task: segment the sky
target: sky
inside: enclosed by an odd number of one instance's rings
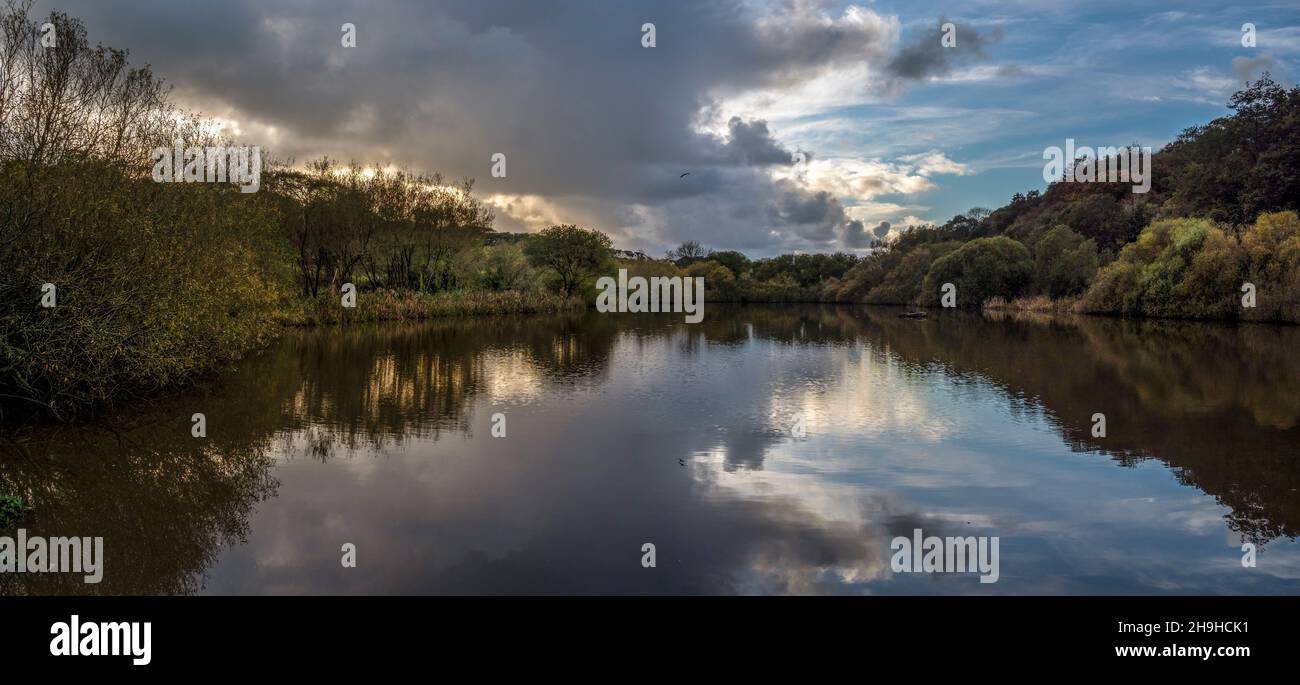
[[[175,102],[219,121],[233,138],[299,164],[322,156],[475,180],[475,193],[494,207],[497,231],[533,231],[561,222],[606,231],[617,246],[658,256],[686,239],[759,257],[788,252],[864,251],[874,235],[896,235],[908,225],[939,223],[974,206],[997,208],[1017,193],[1043,188],[1043,150],[1072,138],[1080,145],[1164,145],[1185,129],[1223,115],[1232,92],[1265,70],[1289,86],[1300,76],[1300,2],[1049,0],[932,2],[805,0],[231,0],[219,3],[166,0],[38,0],[37,13],[57,8],[85,21],[91,41],[130,50],[132,64],[148,64],[172,85]],[[505,177],[490,174],[497,152],[506,156]],[[343,46],[344,23],[355,25],[356,47]],[[1255,47],[1241,45],[1245,23],[1255,25]],[[956,46],[943,46],[943,23],[953,24]],[[654,24],[654,47],[643,46],[646,23]]]

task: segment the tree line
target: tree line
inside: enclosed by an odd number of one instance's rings
[[[697,275],[711,274],[706,284],[711,299],[750,301],[817,301],[939,307],[943,283],[956,285],[959,305],[979,309],[991,300],[1098,313],[1168,317],[1300,322],[1300,88],[1284,89],[1266,74],[1231,97],[1231,114],[1189,129],[1153,156],[1151,192],[1137,195],[1124,183],[1053,183],[1045,190],[1015,195],[1007,205],[992,211],[977,207],[942,224],[906,227],[895,239],[874,242],[872,253],[860,259],[851,255],[789,255],[753,261],[736,252],[713,252],[695,242],[687,242],[667,254],[664,262]],[[1254,287],[1255,307],[1242,306],[1246,283]]]

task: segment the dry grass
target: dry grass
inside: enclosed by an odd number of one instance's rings
[[[280,319],[283,324],[305,326],[357,322],[392,321],[413,321],[440,317],[548,313],[567,311],[578,311],[585,308],[585,303],[576,299],[563,299],[551,294],[514,291],[492,292],[453,292],[433,294],[404,291],[384,290],[358,293],[356,308],[343,308],[338,293],[322,295],[312,300],[301,301],[297,308],[283,312]]]
[[[1059,314],[1082,313],[1081,302],[1079,298],[1069,298],[1053,299],[1042,295],[1015,298],[1009,301],[1002,297],[994,297],[987,300],[983,303],[983,310],[1028,312],[1050,314]]]

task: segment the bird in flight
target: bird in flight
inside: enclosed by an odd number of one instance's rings
[[[686,176],[690,175],[690,172],[685,172],[679,176],[679,178],[683,178]]]

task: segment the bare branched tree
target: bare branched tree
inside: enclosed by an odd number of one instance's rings
[[[43,23],[29,17],[33,0],[7,0],[0,10],[0,161],[20,161],[32,165],[57,163],[71,158],[110,160],[143,169],[155,147],[166,145],[189,124],[168,101],[169,88],[146,67],[129,67],[127,51],[88,43],[84,23],[60,12],[51,12]]]

